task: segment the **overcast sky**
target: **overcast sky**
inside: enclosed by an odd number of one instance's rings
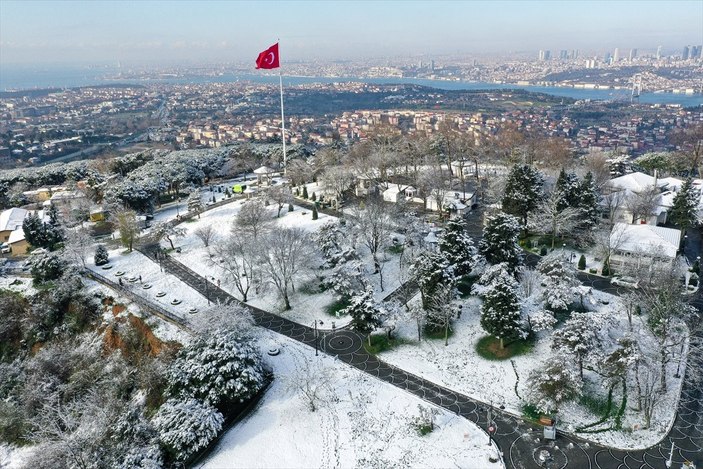
[[[369,1],[325,2],[129,1],[20,1],[0,0],[0,63],[145,62],[229,62],[254,59],[258,53],[280,38],[282,60],[344,59],[453,54],[498,53],[525,51],[577,49],[602,53],[618,47],[623,51],[633,48],[650,51],[660,45],[679,54],[684,45],[703,43],[703,1],[522,1],[428,2],[414,1],[373,2]]]

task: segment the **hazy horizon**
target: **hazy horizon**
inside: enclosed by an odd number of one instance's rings
[[[553,54],[561,49],[603,53],[619,48],[624,56],[630,48],[653,51],[659,45],[673,53],[679,53],[683,46],[703,44],[703,1],[686,1],[553,2],[549,1],[515,2],[271,2],[117,1],[92,2],[74,1],[21,1],[0,0],[0,64],[143,63],[160,64],[253,61],[257,53],[280,38],[283,61],[348,60],[367,58],[503,54],[511,53],[536,54],[539,49],[551,50]]]

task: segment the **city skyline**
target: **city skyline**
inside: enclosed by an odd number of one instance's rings
[[[2,0],[0,4],[0,64],[104,62],[191,63],[219,61],[226,62],[253,60],[259,51],[280,39],[283,61],[378,58],[388,56],[452,55],[530,53],[536,58],[539,50],[551,50],[553,54],[563,49],[578,49],[582,52],[639,49],[641,54],[660,46],[679,54],[684,46],[703,43],[703,2],[693,1],[663,2],[549,2],[384,2],[366,3],[336,2],[140,2],[120,1],[98,2],[22,2]]]

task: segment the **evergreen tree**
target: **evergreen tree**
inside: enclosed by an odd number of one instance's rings
[[[307,186],[303,186],[302,198],[304,199],[308,199],[309,197],[308,193]]]
[[[294,211],[294,207],[292,203],[289,203],[288,206],[288,212],[292,212]]]
[[[589,231],[596,227],[599,217],[599,196],[592,174],[590,170],[579,184],[576,199],[576,207],[580,210],[581,214],[579,217],[579,230],[585,232]]]
[[[580,270],[584,270],[586,267],[586,260],[585,255],[582,254],[579,259],[577,268]]]
[[[528,379],[529,392],[528,402],[536,407],[539,412],[549,415],[557,412],[561,404],[569,401],[582,394],[582,382],[575,371],[568,364],[563,356],[555,356],[547,360],[543,368],[532,371]]]
[[[453,267],[456,275],[461,276],[469,274],[473,266],[476,254],[476,249],[471,238],[466,231],[466,221],[461,217],[450,220],[446,225],[444,232],[439,240],[439,249],[441,253],[447,261],[449,265]]]
[[[504,349],[504,340],[516,339],[524,336],[521,320],[521,312],[516,290],[516,281],[507,270],[501,269],[493,279],[491,283],[483,290],[483,303],[481,307],[481,317],[480,322],[483,329],[500,340],[500,348]]]
[[[109,261],[109,255],[107,250],[105,246],[101,244],[97,246],[94,257],[95,266],[99,266],[107,264]]]
[[[313,205],[312,214],[312,220],[318,220],[319,214],[318,216],[317,204],[315,204]]]
[[[576,274],[571,264],[558,255],[554,254],[541,259],[537,267],[537,271],[542,275],[543,296],[546,308],[553,313],[566,312],[574,297],[574,288],[581,284],[576,278]]]
[[[48,223],[56,227],[60,226],[58,210],[55,205],[51,204],[50,204],[47,210]]]
[[[522,251],[517,242],[520,229],[519,221],[513,216],[500,212],[491,218],[488,223],[483,232],[483,236],[479,244],[479,251],[490,264],[498,264],[504,262],[508,264],[508,268],[511,272],[515,272],[517,268],[522,262]]]
[[[509,174],[502,202],[502,207],[504,212],[517,216],[525,230],[527,227],[528,217],[530,213],[536,209],[542,197],[542,188],[544,181],[542,174],[531,166],[527,165],[515,165]]]
[[[421,296],[423,309],[427,310],[431,308],[435,298],[443,285],[453,282],[455,278],[455,274],[445,258],[440,254],[429,252],[423,252],[417,258],[414,263],[412,268],[415,280],[417,282]]]
[[[562,168],[556,182],[554,190],[561,195],[561,199],[558,205],[558,209],[562,210],[569,207],[575,208],[579,206],[580,198],[580,185],[577,176],[573,173],[568,173]]]
[[[692,185],[692,180],[688,177],[684,182],[680,190],[673,199],[673,206],[669,215],[669,220],[674,224],[679,227],[685,235],[687,229],[696,224],[697,220],[697,209],[700,198],[700,194]]]
[[[371,332],[377,328],[381,323],[381,312],[374,299],[374,293],[372,287],[368,286],[363,292],[352,297],[350,301],[350,305],[343,310],[340,314],[348,314],[352,317],[351,326],[353,330],[369,334],[368,339],[369,347],[371,344]]]
[[[552,338],[552,349],[558,351],[562,354],[574,357],[578,366],[580,379],[583,380],[583,369],[584,361],[589,355],[593,353],[599,343],[598,332],[603,325],[603,318],[600,314],[578,313],[574,313],[571,318],[567,320],[562,328],[554,331]]]
[[[58,224],[46,223],[42,222],[36,214],[32,214],[24,219],[22,226],[26,241],[32,246],[36,248],[41,247],[52,251],[56,249],[60,243],[64,240],[64,235],[62,230]]]
[[[178,461],[185,461],[199,450],[206,447],[217,435],[221,431],[224,420],[223,415],[216,409],[210,405],[192,398],[182,400],[170,399],[161,406],[154,417],[153,424],[159,432],[161,440],[173,458]]]

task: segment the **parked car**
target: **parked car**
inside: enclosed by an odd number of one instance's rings
[[[616,276],[611,279],[611,284],[618,286],[621,286],[629,288],[638,289],[639,287],[639,281],[631,277],[623,276]]]
[[[7,253],[11,253],[11,247],[6,243],[2,243],[0,246],[0,252],[4,254]]]

